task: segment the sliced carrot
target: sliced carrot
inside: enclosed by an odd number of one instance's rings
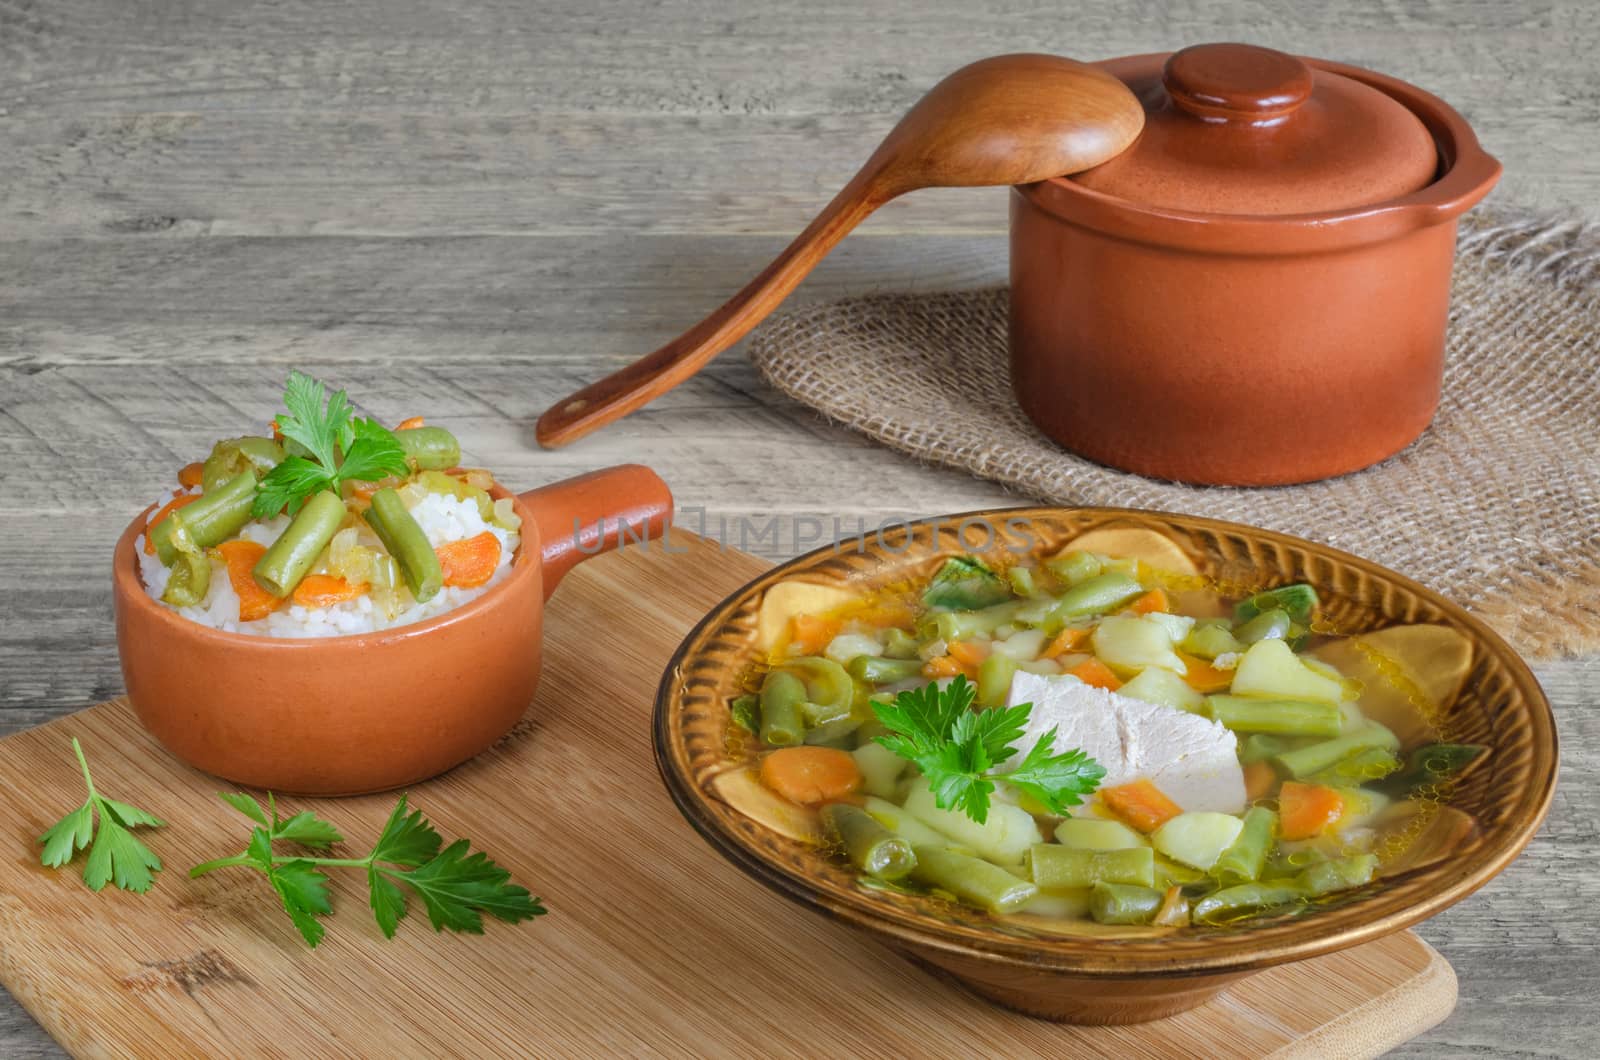
[[[1150,833],[1172,818],[1182,813],[1182,809],[1148,779],[1140,779],[1117,787],[1100,789],[1100,796],[1106,807],[1130,826],[1142,832]]]
[[[502,550],[499,540],[492,532],[485,531],[473,537],[445,543],[434,550],[440,561],[445,586],[472,588],[485,584],[498,567]]]
[[[1041,657],[1053,659],[1077,649],[1089,638],[1090,633],[1088,629],[1069,628],[1060,631],[1044,649]]]
[[[975,641],[954,641],[949,643],[947,649],[949,656],[955,660],[969,676],[975,676],[977,668],[990,653],[989,645]]]
[[[1170,601],[1165,591],[1159,587],[1150,590],[1132,601],[1125,610],[1131,613],[1136,614],[1164,613],[1169,612],[1171,608]]]
[[[396,430],[406,430],[420,428],[425,426],[425,421],[423,416],[413,416],[405,419],[397,424]]]
[[[1123,684],[1105,663],[1096,658],[1090,657],[1066,671],[1086,684],[1115,692]]]
[[[400,476],[389,476],[383,479],[375,481],[361,480],[350,480],[347,484],[351,496],[362,501],[369,501],[374,493],[381,489],[388,487],[397,487],[405,482],[405,478]]]
[[[836,618],[823,618],[804,614],[794,616],[790,623],[789,645],[803,655],[814,655],[822,651],[840,630],[843,621]]]
[[[353,584],[338,576],[319,574],[309,574],[293,590],[292,598],[295,603],[310,608],[322,608],[358,598],[368,592],[369,586],[364,582]]]
[[[1247,799],[1252,801],[1265,797],[1271,790],[1277,779],[1277,773],[1267,761],[1256,761],[1243,766],[1243,777]]]
[[[261,619],[287,602],[275,596],[257,583],[253,575],[253,568],[266,551],[266,547],[254,541],[240,539],[224,542],[216,547],[224,559],[230,583],[239,600],[239,619],[244,622]]]
[[[1231,685],[1234,672],[1214,667],[1204,659],[1181,652],[1177,652],[1187,667],[1183,678],[1188,685],[1197,691],[1207,694],[1226,691]]]
[[[201,485],[203,481],[203,464],[199,462],[192,462],[180,469],[177,477],[179,485],[187,489],[196,487]]]
[[[930,660],[925,663],[922,670],[923,675],[931,678],[954,677],[964,672],[960,664],[952,657],[948,655],[943,655]]]
[[[856,792],[861,786],[862,776],[853,756],[844,751],[828,747],[802,745],[779,749],[767,755],[763,760],[760,772],[762,781],[771,789],[792,802],[809,805],[842,799]]]
[[[269,423],[271,437],[276,442],[281,444],[284,440],[284,436],[277,422],[276,417]]]
[[[160,509],[147,521],[145,529],[145,539],[144,550],[147,555],[154,555],[156,551],[151,535],[151,530],[166,518],[170,513],[201,499],[201,494],[179,494]]]
[[[1344,809],[1343,798],[1337,790],[1328,786],[1285,781],[1279,795],[1279,812],[1282,839],[1295,840],[1312,838],[1321,834],[1342,816]]]

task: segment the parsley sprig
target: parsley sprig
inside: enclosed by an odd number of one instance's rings
[[[996,781],[1037,799],[1053,813],[1062,814],[1096,789],[1106,770],[1080,749],[1054,755],[1055,727],[1046,732],[1011,770],[991,774],[990,770],[1013,759],[1031,713],[1032,704],[973,711],[976,690],[962,675],[942,689],[934,681],[920,689],[899,692],[892,704],[872,702],[872,709],[891,734],[878,737],[876,741],[919,767],[940,808],[960,810],[977,823],[985,823]]]
[[[319,852],[344,839],[335,826],[307,811],[282,819],[270,794],[266,811],[247,793],[223,793],[218,796],[255,823],[246,851],[238,855],[206,862],[189,870],[192,878],[229,866],[251,867],[265,874],[307,945],[315,947],[326,933],[318,918],[331,914],[328,878],[320,869],[334,866],[366,870],[371,908],[384,937],[392,938],[407,912],[409,891],[422,901],[434,930],[482,934],[484,913],[512,924],[546,914],[540,899],[510,881],[510,873],[481,852],[471,853],[469,840],[459,839],[442,849],[443,839],[421,812],[408,809],[406,796],[401,796],[372,851],[363,857],[341,858],[313,855],[280,855],[273,852],[273,842],[291,843]]]
[[[88,795],[83,805],[63,817],[42,834],[41,864],[55,869],[68,863],[79,849],[90,847],[83,871],[83,878],[90,889],[99,892],[110,881],[122,889],[142,893],[149,890],[161,865],[160,859],[132,834],[132,829],[140,827],[163,827],[162,821],[145,811],[99,794],[94,784],[85,756],[78,739],[73,737],[71,744],[82,772]]]
[[[345,391],[339,390],[328,396],[324,384],[298,371],[291,371],[285,387],[284,403],[288,413],[277,416],[274,422],[291,452],[262,479],[252,506],[253,517],[268,517],[285,510],[293,515],[310,496],[323,489],[337,492],[343,482],[377,480],[389,475],[405,475],[409,470],[403,449],[394,435],[375,420],[354,417]]]

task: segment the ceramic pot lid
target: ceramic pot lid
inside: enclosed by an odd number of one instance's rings
[[[1116,158],[1068,179],[1094,190],[1145,205],[1195,212],[1231,214],[1300,214],[1340,210],[1382,202],[1417,190],[1433,182],[1439,164],[1434,140],[1417,116],[1393,97],[1348,77],[1314,68],[1292,55],[1251,45],[1223,43],[1194,46],[1172,54],[1159,76],[1129,83],[1148,113],[1144,129],[1133,145]]]

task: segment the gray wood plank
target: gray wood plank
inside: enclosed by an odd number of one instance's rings
[[[126,4],[97,0],[0,0],[0,466],[6,487],[0,507],[0,734],[55,717],[120,690],[104,569],[110,540],[180,461],[270,412],[282,374],[292,364],[341,380],[386,418],[425,409],[459,428],[471,453],[523,486],[615,461],[645,458],[707,516],[779,521],[754,550],[775,560],[799,551],[811,516],[878,519],[1016,501],[991,484],[903,462],[766,390],[737,352],[644,412],[570,449],[547,454],[531,446],[531,420],[554,398],[666,340],[743,283],[800,227],[928,84],[968,59],[1009,50],[1044,50],[1090,58],[1238,38],[1384,69],[1432,89],[1463,110],[1506,164],[1513,197],[1591,205],[1600,191],[1592,65],[1600,31],[1590,0],[1431,0],[1344,5],[1198,0],[1192,4],[950,0],[704,5],[685,0],[520,0]],[[1442,1027],[1399,1050],[1399,1056],[1595,1056],[1597,880],[1600,658],[1540,665],[1564,737],[1562,785],[1550,823],[1522,859],[1481,892],[1423,927],[1459,971],[1462,1005]],[[1005,278],[1004,194],[978,190],[922,194],[886,208],[828,261],[798,297],[995,283]],[[0,1056],[60,1055],[10,998],[0,998]]]

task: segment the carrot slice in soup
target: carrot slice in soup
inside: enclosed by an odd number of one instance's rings
[[[856,792],[862,783],[862,776],[854,758],[849,753],[833,748],[803,745],[779,749],[766,756],[761,764],[761,779],[768,787],[790,801],[807,805],[842,799]]]
[[[937,657],[926,662],[922,669],[923,676],[934,678],[954,677],[965,672],[958,661],[948,655]]]
[[[322,608],[357,598],[365,594],[370,587],[364,582],[353,584],[337,576],[321,574],[309,574],[293,590],[292,598],[295,603],[310,608]]]
[[[199,462],[194,462],[186,465],[179,470],[177,478],[180,485],[185,488],[193,488],[201,485],[203,480],[203,464]]]
[[[425,426],[425,419],[421,416],[413,416],[405,419],[398,423],[395,430],[404,430],[420,428]]]
[[[1186,683],[1196,691],[1207,694],[1226,691],[1232,684],[1233,671],[1218,669],[1203,659],[1178,651],[1179,656],[1185,664],[1187,670],[1183,676]]]
[[[1065,628],[1050,642],[1042,653],[1042,657],[1052,659],[1075,650],[1088,640],[1090,633],[1089,629]]]
[[[151,530],[173,512],[202,498],[200,494],[181,494],[175,497],[155,513],[146,524],[144,550],[147,555],[153,555],[157,552],[150,534]]]
[[[1338,791],[1328,786],[1285,781],[1279,795],[1279,807],[1281,834],[1286,841],[1312,838],[1321,834],[1341,817],[1345,808],[1343,798]]]
[[[981,642],[969,641],[954,641],[949,643],[947,649],[949,656],[955,660],[969,677],[975,677],[977,668],[989,654],[989,647]]]
[[[252,621],[263,618],[284,604],[285,600],[275,596],[257,583],[253,575],[253,568],[267,550],[265,546],[253,541],[240,539],[224,542],[216,547],[223,557],[230,583],[239,600],[239,620]]]
[[[485,531],[473,537],[446,543],[435,549],[442,569],[444,585],[465,588],[474,588],[486,583],[498,567],[502,550],[498,538],[491,532]]]
[[[804,614],[795,616],[791,619],[789,645],[797,648],[801,655],[814,655],[820,653],[834,637],[842,626],[842,621],[834,618],[822,618]]]
[[[1070,669],[1066,672],[1077,677],[1086,684],[1115,692],[1123,684],[1100,659],[1090,657]]]
[[[1130,826],[1142,832],[1150,833],[1168,820],[1181,814],[1183,810],[1148,779],[1141,779],[1120,786],[1102,789],[1099,794],[1105,806]]]
[[[1126,609],[1130,613],[1136,614],[1165,613],[1170,611],[1170,601],[1165,591],[1160,588],[1155,588],[1136,598]]]
[[[1262,798],[1268,794],[1277,780],[1277,773],[1267,761],[1256,761],[1243,766],[1243,777],[1247,799],[1252,801]]]

